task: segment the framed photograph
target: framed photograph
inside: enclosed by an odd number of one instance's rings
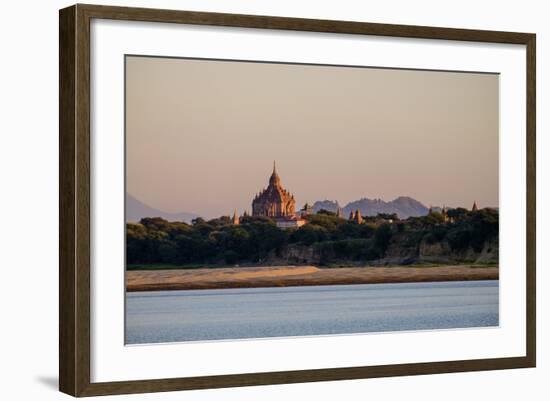
[[[536,359],[535,276],[535,34],[244,15],[80,5],[60,10],[60,391],[76,396],[134,393],[534,367]]]

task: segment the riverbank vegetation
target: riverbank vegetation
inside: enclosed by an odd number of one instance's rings
[[[169,222],[161,218],[144,218],[138,223],[127,223],[127,264],[135,266],[157,265],[174,266],[204,266],[269,264],[279,262],[302,264],[328,265],[341,263],[404,264],[430,262],[430,258],[422,258],[423,253],[436,255],[438,264],[448,256],[449,262],[474,261],[480,254],[495,253],[494,247],[498,247],[498,210],[485,208],[474,212],[459,208],[448,210],[445,215],[436,212],[420,217],[413,217],[403,220],[398,219],[396,215],[381,215],[365,218],[361,224],[337,216],[333,213],[323,210],[306,217],[308,223],[299,228],[279,229],[270,218],[244,216],[238,225],[234,225],[228,216],[210,220],[194,219],[191,224],[180,222]]]

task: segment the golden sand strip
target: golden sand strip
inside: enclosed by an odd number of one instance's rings
[[[198,269],[130,271],[126,273],[127,291],[179,290],[202,289],[273,287],[324,285],[416,282],[445,281],[492,280],[497,280],[499,276],[498,267],[486,267],[462,265],[454,266],[407,267],[363,267],[321,268],[309,266],[253,267]]]

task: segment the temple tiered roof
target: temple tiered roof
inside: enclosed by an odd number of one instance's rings
[[[273,171],[269,179],[269,186],[254,197],[252,204],[252,212],[253,216],[281,217],[295,215],[295,200],[293,194],[282,187],[281,180],[276,169],[276,165],[274,160],[273,167]]]

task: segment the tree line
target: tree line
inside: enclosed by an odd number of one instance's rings
[[[196,218],[189,224],[182,222],[169,222],[161,218],[144,218],[138,223],[126,223],[126,255],[128,264],[154,264],[199,265],[211,264],[226,265],[261,263],[270,257],[282,255],[286,247],[294,245],[310,246],[322,251],[330,249],[330,254],[341,260],[367,261],[383,258],[393,237],[398,235],[411,243],[447,241],[453,251],[470,248],[480,252],[486,240],[498,235],[498,210],[484,209],[474,211],[458,208],[449,210],[445,216],[437,211],[421,217],[412,217],[401,220],[395,215],[367,216],[362,224],[338,217],[335,213],[324,210],[305,217],[308,223],[298,228],[279,229],[271,218],[246,216],[241,218],[239,225],[234,225],[228,216],[207,220]]]

